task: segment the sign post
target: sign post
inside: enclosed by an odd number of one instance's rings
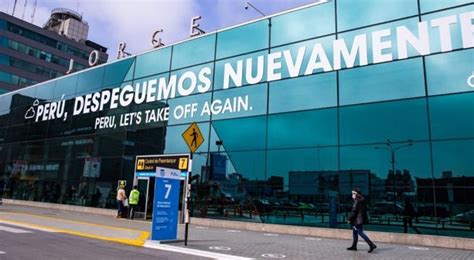
[[[190,160],[189,173],[187,177],[186,182],[184,186],[185,190],[185,209],[184,213],[185,231],[185,236],[184,245],[187,246],[188,238],[188,228],[190,220],[189,211],[189,202],[191,186],[189,182],[192,176],[192,164],[193,154],[200,146],[204,141],[203,136],[197,124],[193,123],[183,132],[182,136],[188,147],[190,151]]]
[[[175,240],[177,238],[179,203],[179,196],[181,176],[181,172],[188,172],[190,163],[189,155],[185,154],[183,155],[163,155],[153,158],[155,166],[155,175],[156,179],[155,184],[154,208],[153,215],[151,239],[159,241],[168,240]]]

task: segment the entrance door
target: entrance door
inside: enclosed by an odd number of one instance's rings
[[[146,210],[145,219],[152,219],[153,207],[154,200],[155,184],[155,177],[149,177],[148,182],[148,189],[146,203]]]
[[[155,177],[146,177],[144,178],[138,178],[137,186],[140,193],[139,203],[135,215],[136,218],[148,219],[152,218],[154,194]]]
[[[137,185],[140,192],[140,196],[139,201],[138,208],[135,213],[135,218],[139,218],[147,220],[148,219],[152,219],[154,198],[155,186],[155,177],[139,177],[137,180]],[[184,214],[183,216],[184,208],[184,187],[185,181],[181,180],[180,184],[179,207],[180,212],[179,213],[179,223],[184,223]]]

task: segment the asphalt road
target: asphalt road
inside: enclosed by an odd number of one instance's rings
[[[51,233],[3,224],[0,224],[0,259],[32,259],[37,260],[48,259],[99,259],[104,260],[109,259],[113,260],[122,259],[143,259],[178,260],[187,259],[191,260],[209,259],[200,257],[139,247],[124,245],[116,243],[79,237],[75,236],[58,233]]]
[[[371,254],[367,253],[368,247],[360,238],[357,252],[345,250],[351,244],[350,235],[344,240],[319,237],[309,237],[286,234],[277,234],[244,230],[234,230],[221,228],[200,226],[194,224],[190,225],[188,247],[184,247],[182,241],[157,246],[153,245],[155,249],[131,246],[107,241],[112,238],[127,237],[136,237],[139,233],[151,230],[150,222],[119,219],[110,216],[96,215],[84,213],[20,206],[3,205],[0,209],[0,260],[5,259],[143,259],[206,259],[199,256],[208,256],[220,254],[219,259],[229,260],[231,256],[258,259],[324,260],[329,259],[390,259],[399,260],[424,259],[428,260],[463,259],[469,260],[474,259],[474,251],[450,249],[435,247],[414,246],[376,242],[378,248]],[[178,239],[183,239],[183,226],[179,225]],[[50,230],[59,233],[50,233],[42,231],[41,227],[46,227]],[[93,234],[97,239],[85,238]],[[130,236],[124,229],[134,234]],[[369,238],[373,232],[368,231]],[[67,230],[79,232],[66,232]]]

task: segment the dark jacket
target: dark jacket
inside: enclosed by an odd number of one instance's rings
[[[410,202],[406,202],[403,210],[400,215],[404,217],[410,217],[412,218],[416,216],[416,212],[415,210]]]
[[[365,198],[359,198],[355,200],[352,208],[351,215],[349,216],[349,220],[351,224],[352,225],[356,225],[367,224],[370,222],[368,220],[367,205]]]

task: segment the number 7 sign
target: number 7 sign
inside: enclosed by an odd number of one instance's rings
[[[179,169],[175,169],[162,167],[156,167],[156,173],[155,188],[154,205],[152,231],[152,240],[173,240],[177,239],[177,229],[178,221],[179,203],[180,179],[180,173]]]

